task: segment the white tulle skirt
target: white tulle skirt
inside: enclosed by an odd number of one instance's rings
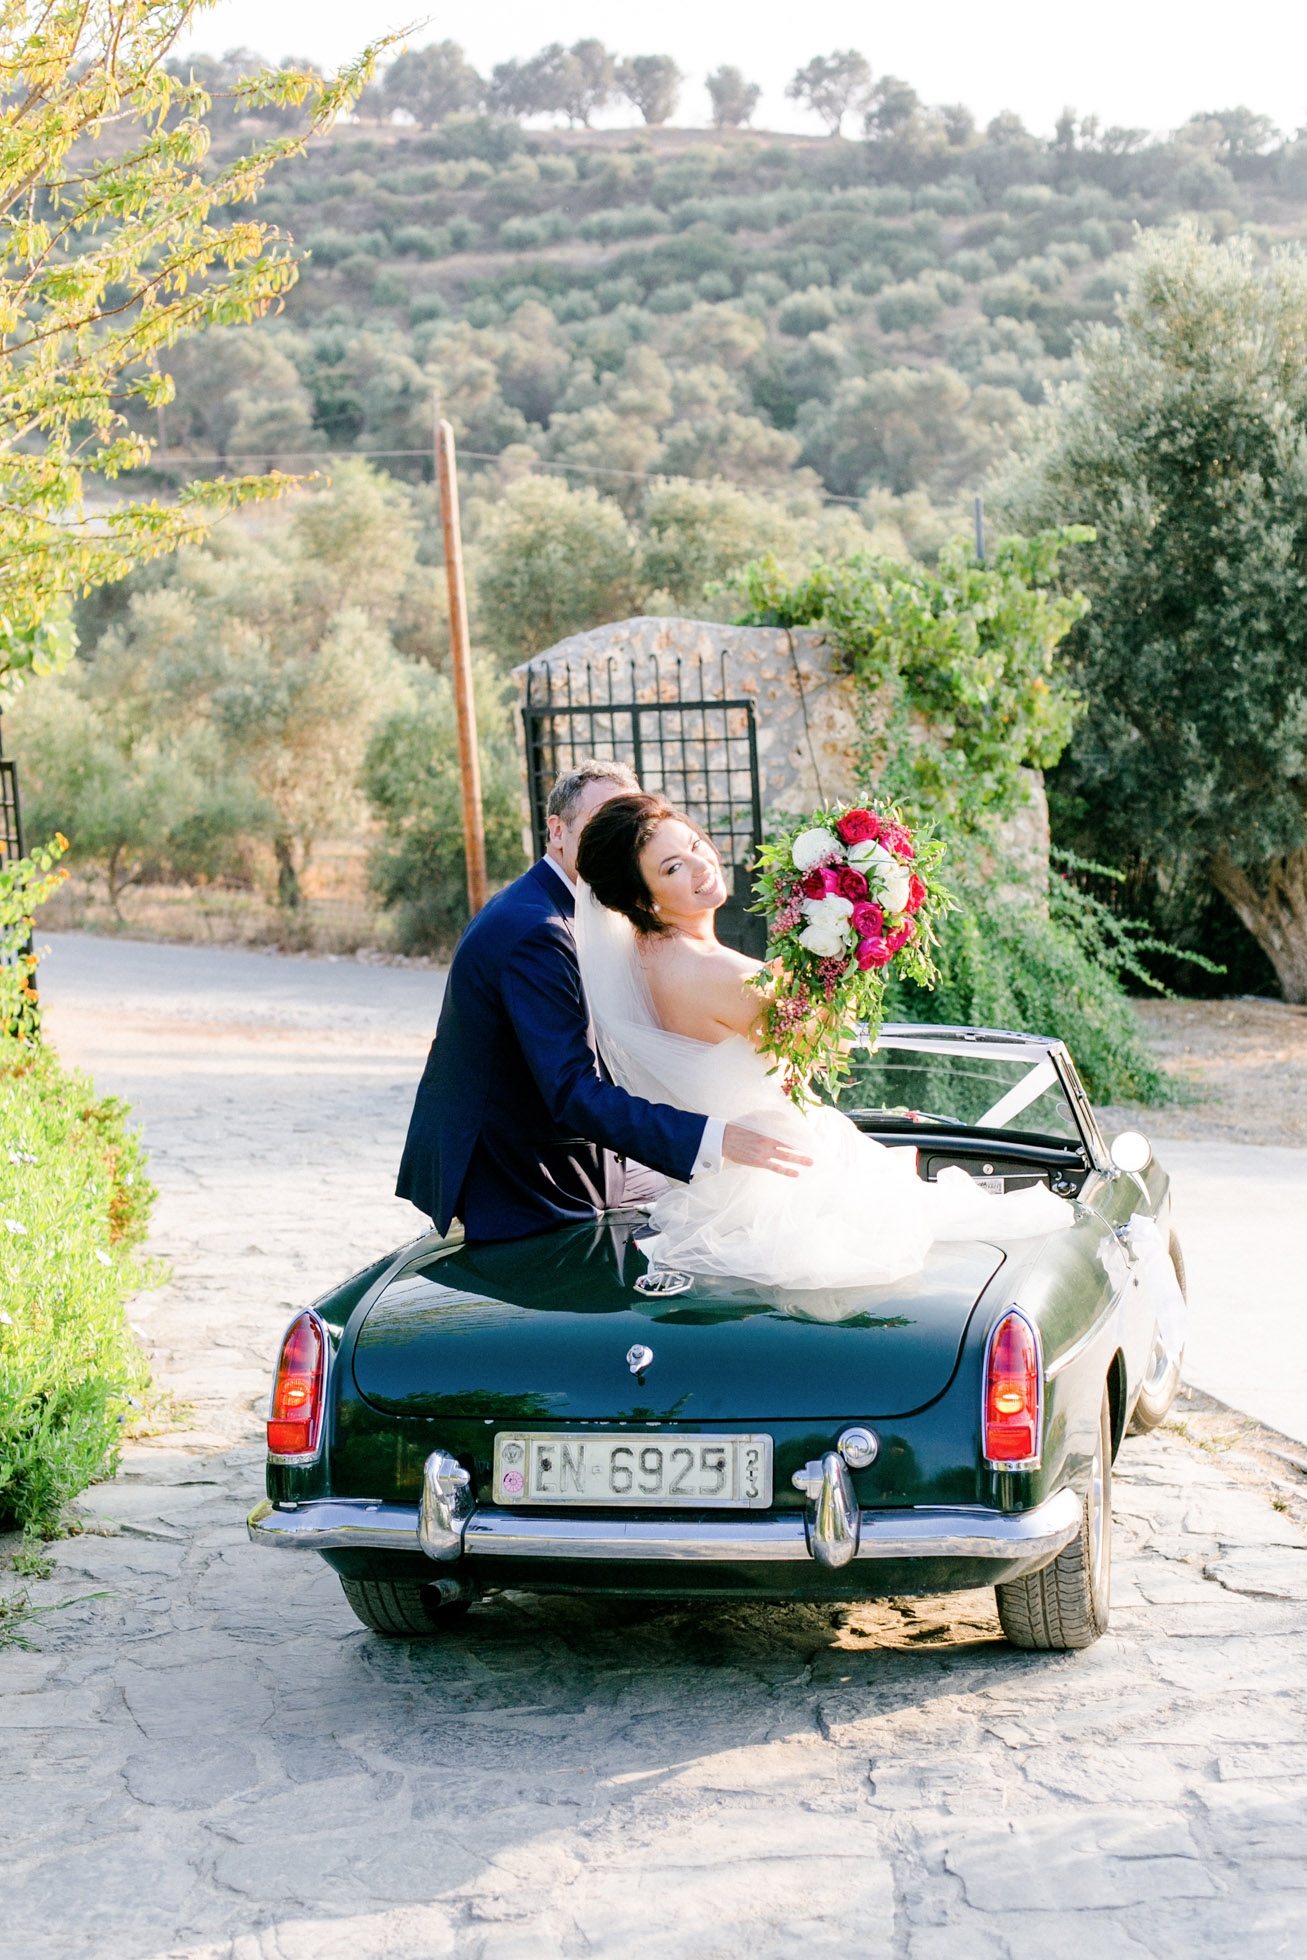
[[[888,1147],[867,1136],[837,1110],[823,1107],[802,1116],[789,1109],[785,1136],[814,1157],[813,1167],[792,1178],[728,1163],[717,1173],[674,1187],[657,1201],[649,1216],[657,1236],[639,1241],[652,1265],[806,1289],[885,1284],[920,1271],[929,1247],[937,1241],[1027,1239],[1067,1228],[1073,1221],[1073,1208],[1041,1183],[1013,1193],[991,1193],[980,1187],[960,1168],[948,1168],[930,1183],[917,1176],[915,1147]],[[758,1113],[757,1126],[777,1133],[776,1112]]]
[[[979,1238],[1005,1241],[1044,1235],[1072,1224],[1073,1209],[1042,1184],[1011,1194],[990,1194],[954,1167],[929,1184],[917,1178],[915,1148],[882,1146],[835,1109],[822,1107],[801,1114],[784,1095],[776,1071],[741,1034],[711,1044],[661,1027],[653,1008],[631,927],[622,916],[604,909],[583,886],[574,919],[582,978],[599,1045],[613,1080],[633,1094],[689,1111],[709,1113],[794,1144],[814,1162],[795,1179],[728,1163],[719,1172],[673,1188],[654,1205],[650,1220],[658,1236],[639,1241],[655,1265],[808,1291],[892,1282],[919,1271],[933,1242]]]

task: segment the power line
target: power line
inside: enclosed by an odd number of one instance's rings
[[[372,450],[341,450],[278,451],[279,456],[287,460],[309,461],[429,458],[429,448]],[[537,457],[524,467],[613,477],[642,482],[658,472],[636,471],[607,466],[586,465]],[[183,470],[200,465],[224,465],[265,460],[266,452],[224,456],[187,456],[176,459],[153,457],[143,468]],[[459,448],[459,460],[495,463],[503,462],[503,453],[471,451]],[[824,501],[859,506],[861,499],[822,491]]]

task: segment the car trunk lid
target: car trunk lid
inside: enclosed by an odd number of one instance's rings
[[[628,1221],[602,1222],[524,1241],[450,1249],[403,1268],[371,1306],[354,1345],[353,1371],[360,1394],[377,1409],[400,1416],[445,1415],[504,1422],[683,1422],[824,1419],[844,1414],[883,1418],[909,1414],[942,1394],[952,1376],[971,1311],[1003,1262],[1003,1251],[989,1244],[962,1243],[932,1248],[923,1271],[891,1285],[809,1293],[730,1280],[697,1278],[676,1297],[645,1297],[633,1283],[647,1271]],[[635,1370],[627,1357],[637,1347],[652,1349],[652,1360]]]

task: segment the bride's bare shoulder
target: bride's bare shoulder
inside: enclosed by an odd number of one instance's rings
[[[663,1026],[707,1040],[721,1040],[727,1032],[749,1033],[762,1004],[747,984],[760,969],[758,963],[720,944],[707,947],[679,936],[646,943],[645,965]]]

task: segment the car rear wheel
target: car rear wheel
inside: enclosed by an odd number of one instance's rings
[[[1180,1383],[1180,1362],[1168,1359],[1159,1331],[1155,1331],[1153,1346],[1143,1383],[1129,1426],[1131,1434],[1146,1434],[1157,1428],[1164,1420],[1169,1412]],[[1182,1292],[1187,1294],[1185,1264],[1178,1239],[1173,1232],[1169,1240],[1169,1255]]]
[[[373,1632],[388,1637],[430,1637],[460,1624],[465,1618],[470,1601],[442,1603],[435,1587],[388,1579],[362,1579],[341,1576],[340,1581],[347,1602],[358,1619]]]
[[[1111,1551],[1111,1415],[1108,1394],[1104,1388],[1090,1478],[1078,1534],[1046,1568],[995,1587],[999,1619],[1008,1642],[1022,1649],[1065,1652],[1089,1646],[1105,1632],[1109,1616]]]

